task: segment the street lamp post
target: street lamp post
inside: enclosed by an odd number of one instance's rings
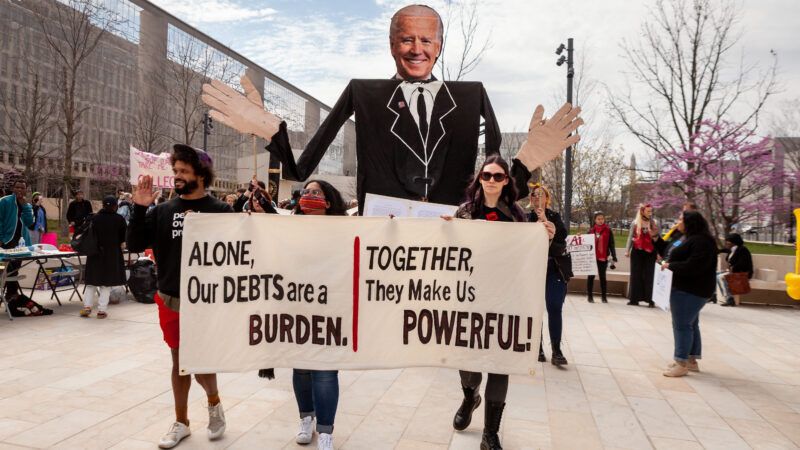
[[[573,100],[573,82],[574,72],[573,55],[574,51],[573,42],[573,38],[568,38],[566,47],[567,53],[566,57],[562,54],[565,49],[563,42],[556,50],[556,54],[561,56],[556,62],[557,66],[562,66],[566,61],[567,65],[567,102],[571,104]],[[572,146],[566,148],[565,157],[565,177],[564,181],[565,185],[564,196],[564,216],[568,230],[571,222],[571,207],[573,178],[572,163]]]

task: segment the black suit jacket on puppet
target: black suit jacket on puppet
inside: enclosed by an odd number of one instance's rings
[[[481,116],[484,120],[486,155],[498,153],[501,140],[500,131],[486,92],[480,82],[444,82],[435,97],[426,144],[410,112],[400,87],[402,80],[352,80],[295,163],[284,122],[267,148],[282,161],[284,178],[303,181],[312,174],[340,129],[350,116],[355,113],[357,165],[357,192],[360,211],[363,211],[365,195],[369,193],[417,200],[425,198],[432,202],[457,205],[464,200],[464,192],[475,171]],[[523,194],[527,192],[526,183],[530,175],[523,165],[515,160],[512,174]]]

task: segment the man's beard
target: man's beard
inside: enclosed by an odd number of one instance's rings
[[[184,195],[192,193],[199,189],[199,185],[196,179],[195,180],[187,181],[182,179],[179,181],[183,181],[183,187],[178,187],[176,179],[175,192],[180,195]]]

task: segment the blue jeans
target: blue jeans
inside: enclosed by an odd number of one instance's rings
[[[325,371],[293,369],[293,386],[301,419],[305,417],[316,417],[317,421],[316,429],[318,433],[332,433],[338,402],[339,392],[338,371]]]
[[[670,299],[670,309],[672,317],[673,331],[675,344],[674,359],[677,361],[685,362],[691,357],[697,359],[701,359],[701,337],[699,325],[699,315],[700,311],[706,304],[708,299],[679,290],[672,289]]]
[[[561,276],[558,270],[553,263],[549,263],[546,278],[546,287],[545,292],[546,308],[548,316],[548,326],[551,342],[555,346],[560,346],[562,331],[562,311],[567,291],[567,284]]]
[[[724,276],[730,273],[726,271],[724,272],[717,272],[717,284],[719,288],[721,294],[723,298],[727,299],[732,296],[730,296],[729,291],[728,284]]]

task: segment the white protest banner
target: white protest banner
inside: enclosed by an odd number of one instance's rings
[[[439,219],[211,214],[186,215],[182,251],[180,334],[181,338],[180,368],[183,373],[237,372],[272,367],[315,369],[376,369],[421,366],[446,367],[491,373],[528,374],[536,368],[543,309],[548,240],[544,225]]]
[[[654,278],[652,294],[652,300],[658,307],[665,311],[669,311],[670,307],[670,300],[672,280],[672,271],[668,269],[662,270],[660,264],[656,263],[654,269]]]
[[[130,149],[130,183],[135,186],[139,184],[140,176],[149,175],[153,177],[153,184],[156,188],[163,189],[170,189],[174,187],[174,178],[170,161],[170,154],[164,153],[157,155],[141,151],[131,146]]]
[[[595,234],[584,234],[580,235],[571,235],[566,238],[567,250],[570,253],[572,262],[572,271],[574,275],[598,275],[597,268],[595,246]]]

